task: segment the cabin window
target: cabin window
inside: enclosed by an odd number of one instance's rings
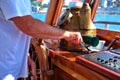
[[[120,0],[100,0],[99,6],[96,12],[96,14],[93,21],[94,21],[94,23],[97,29],[98,28],[105,29],[117,31],[120,31]],[[82,3],[85,1],[83,0],[65,0],[65,2],[63,8],[63,12],[67,9],[65,8],[69,8],[73,6],[80,5],[82,5],[78,3]],[[91,0],[93,1],[95,0]]]
[[[50,0],[31,0],[31,3],[32,7],[31,5],[32,11],[32,15],[33,17],[42,21],[45,22],[46,17],[48,8],[50,3]]]
[[[100,0],[100,3],[96,13],[96,15],[94,19],[95,25],[98,29],[99,28],[111,30],[120,31],[120,0]]]
[[[120,0],[100,0],[99,6],[97,10],[96,14],[94,18],[94,23],[97,28],[106,29],[111,30],[120,31]],[[32,15],[33,17],[43,21],[45,21],[47,12],[50,2],[50,0],[31,0],[32,8],[31,6],[32,10]],[[70,8],[70,7],[78,5],[83,5],[81,4],[85,1],[83,0],[65,0],[63,7],[63,12],[67,9],[65,8]]]
[[[74,6],[81,6],[84,1],[85,0],[65,0],[64,2],[63,9],[70,8]]]

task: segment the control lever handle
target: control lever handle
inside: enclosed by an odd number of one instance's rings
[[[82,42],[79,44],[88,52],[92,51]]]
[[[110,48],[114,45],[117,40],[120,40],[120,37],[118,36],[116,36],[111,42],[108,46],[106,50],[110,50]]]

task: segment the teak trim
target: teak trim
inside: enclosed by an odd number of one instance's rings
[[[52,25],[56,25],[56,24],[61,13],[64,1],[65,0],[51,0],[49,8],[47,14],[46,19],[46,23]]]

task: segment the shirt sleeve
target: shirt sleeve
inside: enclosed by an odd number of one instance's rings
[[[30,15],[31,13],[31,11],[30,0],[0,0],[0,7],[3,13],[5,18],[8,19],[15,17],[20,16]]]

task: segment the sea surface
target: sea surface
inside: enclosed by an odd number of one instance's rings
[[[95,19],[94,17],[94,21],[105,21],[116,22],[120,22],[120,15],[114,14],[111,15],[107,14],[96,14]],[[110,26],[109,24],[109,30],[115,30],[120,31],[120,25],[115,25],[111,24]],[[103,24],[95,24],[97,28],[105,28],[105,25]]]
[[[120,22],[120,15],[114,14],[108,15],[110,14],[96,14],[96,17],[95,15],[94,21],[109,21],[112,22],[110,21],[115,22]],[[46,15],[47,14],[38,14],[34,13],[32,16],[37,19],[44,21],[45,21]],[[120,25],[109,25],[109,28],[107,29],[112,30],[120,31]],[[103,28],[104,30],[105,26],[104,24],[96,24],[94,25],[98,28]]]
[[[47,14],[41,14],[33,13],[32,15],[33,17],[42,21],[45,21],[46,15]]]

